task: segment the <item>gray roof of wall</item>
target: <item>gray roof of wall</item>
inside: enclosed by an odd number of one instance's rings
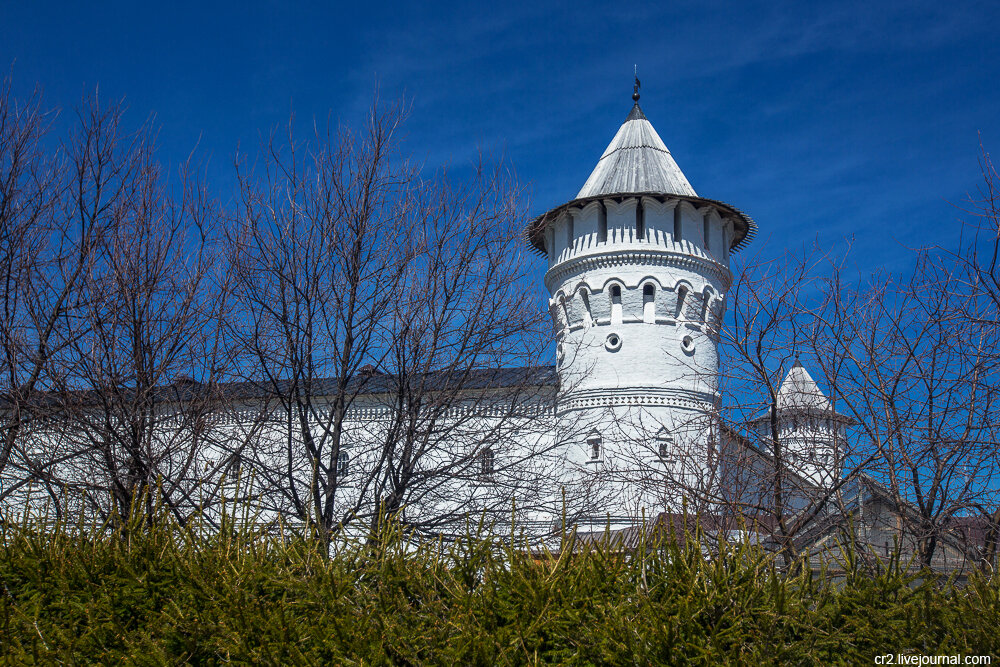
[[[416,385],[422,382],[428,391],[466,391],[557,386],[558,378],[554,365],[512,368],[484,368],[465,371],[436,371],[421,375],[414,375],[410,380]],[[220,395],[229,400],[258,400],[278,395],[288,395],[293,388],[290,380],[235,382],[221,383],[210,385],[186,378],[182,378],[177,381],[154,388],[152,398],[158,402],[186,402]],[[390,393],[396,390],[399,380],[394,376],[374,371],[354,373],[343,390],[349,395],[373,395]],[[100,390],[85,389],[66,392],[36,392],[29,402],[39,407],[52,406],[68,403],[78,405],[101,404]],[[314,378],[309,385],[309,394],[315,397],[334,396],[338,391],[338,381],[334,378]],[[133,390],[127,387],[116,389],[127,400],[131,399]],[[10,405],[10,398],[0,397],[0,410]],[[300,390],[305,391],[305,384],[299,381]]]

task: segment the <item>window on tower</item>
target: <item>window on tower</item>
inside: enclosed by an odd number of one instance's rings
[[[702,295],[701,312],[700,321],[706,324],[710,324],[712,303],[713,299],[713,292],[711,288],[706,286]]]
[[[601,242],[607,242],[608,238],[608,228],[607,211],[602,201],[600,205],[598,227],[598,240]]]
[[[657,433],[655,441],[655,450],[660,461],[670,464],[674,463],[676,458],[675,453],[673,437],[667,429],[663,427]]]
[[[684,314],[685,303],[689,292],[689,288],[686,285],[682,284],[677,287],[676,311],[675,316],[677,319],[681,319]]]
[[[492,476],[495,470],[495,452],[490,448],[485,448],[480,454],[480,474],[485,477]]]
[[[588,328],[593,325],[593,319],[591,311],[588,292],[584,287],[578,293],[583,311],[582,315],[584,327]]]
[[[655,323],[655,286],[647,283],[643,289],[643,321],[646,323]]]
[[[682,239],[682,219],[680,202],[677,202],[674,207],[673,234],[673,241],[678,244]]]
[[[621,324],[623,320],[622,303],[622,297],[621,286],[617,285],[612,285],[610,289],[611,311],[611,324]]]
[[[589,452],[589,461],[592,462],[600,461],[603,455],[602,446],[602,439],[600,434],[596,431],[592,431],[587,438],[587,444]]]

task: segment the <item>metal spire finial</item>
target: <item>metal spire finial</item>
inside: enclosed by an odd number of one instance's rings
[[[634,77],[635,75],[634,84],[634,90],[632,98],[637,104],[640,97],[639,91],[640,85],[641,85],[637,75],[637,65],[634,65]]]

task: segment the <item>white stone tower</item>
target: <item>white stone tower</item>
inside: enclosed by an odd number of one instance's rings
[[[842,474],[846,428],[853,422],[849,417],[837,413],[830,402],[803,365],[797,359],[783,381],[776,395],[775,403],[778,431],[783,457],[787,466],[806,480],[819,487],[825,487],[840,479]],[[772,441],[770,415],[766,413],[753,421],[751,425],[761,436],[761,441],[766,443]]]
[[[557,437],[566,450],[570,470],[566,504],[578,524],[594,523],[618,527],[675,507],[686,484],[697,484],[713,452],[718,388],[718,330],[731,280],[729,254],[751,240],[756,227],[749,217],[727,204],[698,196],[638,104],[638,80],[632,109],[575,199],[536,218],[527,230],[531,243],[549,259],[545,283],[551,295],[550,309],[558,335],[557,366],[560,380]]]

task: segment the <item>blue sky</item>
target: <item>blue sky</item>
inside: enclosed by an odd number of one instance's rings
[[[230,161],[237,145],[255,146],[262,132],[287,120],[291,108],[299,119],[358,121],[378,83],[383,97],[408,96],[413,106],[406,133],[407,149],[429,166],[466,167],[481,150],[505,154],[530,192],[532,214],[572,199],[629,110],[633,63],[640,69],[643,108],[700,195],[729,202],[755,217],[762,233],[749,251],[772,254],[818,241],[833,248],[853,236],[855,264],[864,271],[884,265],[899,270],[908,262],[907,246],[955,243],[962,199],[977,187],[980,132],[985,148],[1000,151],[1000,40],[1000,3],[951,2],[731,3],[533,3],[522,5],[399,3],[22,3],[0,0],[0,64],[11,69],[22,94],[38,82],[49,104],[70,109],[96,85],[105,99],[125,98],[135,124],[155,113],[162,159],[177,164],[197,145],[224,200],[232,194]]]

